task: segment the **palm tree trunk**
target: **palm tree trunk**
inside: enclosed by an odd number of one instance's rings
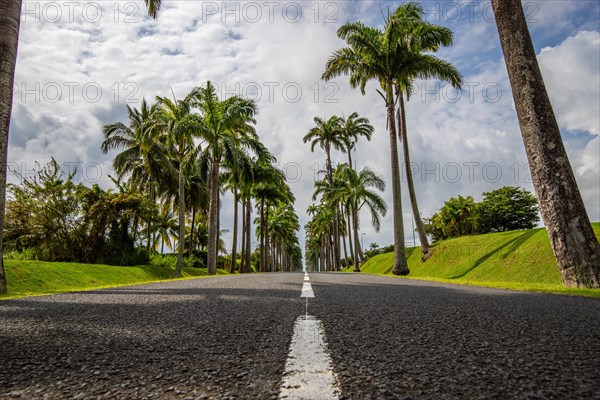
[[[407,130],[405,108],[403,93],[399,91],[398,100],[398,113],[399,137],[403,147],[404,161],[410,200],[416,227],[420,239],[422,254],[422,261],[426,261],[430,256],[430,247],[423,223],[420,214],[414,186],[414,182],[410,167],[410,159],[407,134]]]
[[[355,270],[356,268],[356,256],[354,252],[354,249],[352,241],[352,236],[354,232],[353,229],[353,224],[351,224],[351,218],[350,214],[351,210],[351,207],[347,207],[346,210],[347,224],[348,238],[350,254],[352,259],[351,262],[354,267]]]
[[[545,87],[527,26],[521,0],[491,0],[505,59],[520,127],[530,167],[533,183],[539,202],[541,214],[565,285],[576,287],[600,287],[600,244],[594,234],[565,149],[557,122]]]
[[[241,244],[240,263],[239,272],[244,274],[245,270],[245,254],[246,250],[245,245],[245,236],[246,232],[245,223],[246,223],[245,218],[245,210],[246,204],[245,200],[241,200],[242,207],[241,214],[242,218],[241,237]]]
[[[219,165],[214,156],[213,156],[211,172],[210,173],[210,183],[211,187],[210,194],[209,217],[208,244],[208,250],[207,263],[208,275],[216,275],[218,243],[218,220],[219,198]]]
[[[234,211],[233,232],[232,245],[230,273],[234,273],[236,269],[237,245],[237,240],[238,218],[238,194],[237,187],[234,186],[233,190],[234,194]]]
[[[183,170],[183,158],[180,154],[179,159],[178,181],[179,191],[179,231],[178,250],[178,254],[176,266],[174,274],[175,278],[181,277],[181,271],[183,263],[183,259],[185,231],[185,204],[184,193]]]
[[[360,272],[360,263],[362,263],[362,254],[360,254],[360,241],[358,229],[359,224],[358,223],[358,212],[357,207],[352,206],[352,210],[353,224],[354,228],[355,252],[354,256],[355,260],[354,267],[354,272]]]
[[[344,257],[344,266],[347,267],[348,257],[346,241],[346,235],[340,235],[342,240],[343,245]],[[343,206],[340,205],[340,209],[338,211],[338,216],[341,218],[343,218],[344,213]]]
[[[266,265],[265,263],[266,271],[272,272],[272,267],[270,264],[270,239],[268,231],[269,217],[269,207],[270,206],[266,205],[265,210],[265,259]]]
[[[246,259],[245,264],[246,272],[252,272],[251,263],[251,209],[252,207],[250,197],[245,201],[247,202],[246,207],[246,234],[245,238],[246,242],[246,251],[245,255]]]
[[[192,205],[192,216],[191,227],[189,243],[189,256],[191,256],[194,248],[193,241],[194,231],[195,227],[195,223],[196,207]]]
[[[334,221],[333,232],[333,241],[332,252],[333,260],[332,270],[336,270],[339,269],[340,260],[339,243],[340,243],[339,236],[339,231],[337,211],[337,204],[334,209],[334,213],[333,217]],[[333,189],[333,175],[331,158],[330,153],[330,149],[329,145],[326,146],[327,164],[327,171],[330,189]]]
[[[393,274],[398,275],[407,275],[409,270],[406,258],[403,219],[401,196],[400,173],[397,143],[397,138],[395,118],[393,84],[388,80],[386,93],[387,111],[390,145],[392,177],[393,215],[394,223],[394,259],[392,269]]]
[[[352,169],[353,169],[352,157],[351,156],[351,151],[353,147],[348,149],[348,154],[349,168]]]
[[[261,199],[260,208],[260,265],[260,272],[266,272],[266,268],[265,245],[265,233],[264,210],[264,199]]]
[[[6,187],[7,153],[10,121],[11,117],[14,83],[15,69],[18,44],[22,0],[0,0],[0,250],[0,293],[7,293],[7,284],[3,260],[3,246],[2,241],[4,224],[6,197]]]

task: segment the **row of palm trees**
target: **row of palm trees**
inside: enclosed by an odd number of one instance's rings
[[[344,264],[353,264],[356,271],[359,267],[363,260],[363,253],[358,239],[360,227],[359,214],[365,204],[370,210],[374,228],[379,231],[379,215],[385,215],[387,208],[384,201],[372,188],[383,191],[385,186],[383,180],[367,168],[357,172],[352,164],[352,150],[356,148],[359,137],[371,139],[374,129],[367,118],[361,117],[355,112],[346,118],[333,115],[330,119],[314,118],[315,126],[302,138],[305,143],[310,142],[312,152],[317,145],[325,151],[326,159],[325,177],[315,182],[315,191],[313,195],[313,202],[319,198],[319,203],[311,205],[307,211],[312,219],[305,225],[306,237],[306,261],[316,270],[340,270],[342,265],[341,260],[341,246],[344,252]],[[331,154],[332,150],[340,150],[348,154],[348,163],[339,164],[334,171]]]
[[[205,86],[194,88],[184,99],[157,96],[154,105],[142,100],[140,109],[128,107],[129,125],[118,122],[104,126],[104,140],[101,146],[104,153],[114,149],[122,150],[114,157],[113,164],[118,180],[126,179],[130,188],[145,193],[151,201],[160,203],[162,218],[160,224],[147,223],[147,243],[149,248],[157,246],[157,236],[169,245],[172,237],[178,240],[175,277],[180,276],[187,241],[189,253],[200,243],[201,229],[206,228],[207,267],[209,274],[216,274],[218,249],[222,246],[220,239],[220,224],[221,194],[222,190],[231,190],[234,198],[233,238],[230,269],[232,273],[237,270],[238,247],[239,202],[242,204],[242,227],[240,272],[250,272],[250,248],[252,199],[256,200],[261,214],[257,236],[261,239],[260,269],[264,271],[280,269],[299,269],[301,258],[296,232],[298,228],[297,217],[293,209],[294,198],[282,173],[273,166],[275,158],[260,141],[254,127],[257,107],[253,101],[236,96],[220,100],[214,85],[209,81]],[[269,264],[269,238],[277,241],[275,261]],[[279,228],[269,231],[269,211],[273,211],[278,218]],[[191,226],[186,236],[186,222],[191,220]],[[176,211],[178,215],[177,225],[172,218]]]

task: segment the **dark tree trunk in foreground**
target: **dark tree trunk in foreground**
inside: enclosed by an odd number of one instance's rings
[[[7,283],[4,269],[2,241],[5,215],[6,193],[7,151],[8,145],[9,129],[12,107],[13,91],[15,70],[19,33],[21,9],[22,0],[0,0],[0,293],[7,293]]]
[[[392,173],[392,184],[394,231],[394,257],[392,271],[393,275],[409,275],[409,270],[406,258],[402,206],[401,199],[400,172],[398,154],[396,126],[394,104],[393,100],[394,96],[392,83],[388,81],[386,90],[387,112],[388,123],[390,143],[391,165]]]
[[[407,182],[410,200],[416,227],[420,239],[422,254],[422,261],[425,261],[430,255],[430,247],[423,223],[420,214],[414,186],[414,182],[410,167],[410,157],[408,145],[406,117],[404,99],[404,95],[400,92],[398,96],[398,101],[399,119],[398,123],[399,127],[399,136],[402,143]]]
[[[251,209],[252,207],[250,199],[246,199],[246,233],[245,238],[246,242],[245,249],[246,247],[245,260],[245,272],[252,272],[251,263]]]
[[[529,163],[534,186],[539,202],[541,214],[565,285],[577,287],[600,287],[600,244],[595,236],[591,225],[561,138],[560,131],[541,74],[532,42],[527,26],[521,0],[491,0],[505,59],[520,127]]]

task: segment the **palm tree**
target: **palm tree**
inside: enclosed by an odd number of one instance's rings
[[[342,129],[345,145],[345,150],[348,155],[348,164],[350,168],[354,168],[351,155],[351,150],[355,148],[359,137],[363,136],[369,141],[371,140],[374,129],[367,118],[359,116],[357,112],[354,112],[346,118],[342,118]]]
[[[386,34],[375,28],[368,27],[359,22],[345,23],[337,32],[339,38],[346,40],[349,46],[338,50],[328,59],[322,78],[328,80],[344,74],[350,74],[350,85],[354,88],[359,87],[364,96],[366,83],[370,80],[375,80],[380,83],[383,92],[378,91],[384,100],[386,105],[389,134],[392,177],[392,189],[394,217],[394,258],[392,270],[395,275],[405,275],[409,273],[405,250],[404,228],[402,217],[402,212],[400,178],[400,169],[398,161],[397,134],[396,130],[394,94],[394,83],[403,61],[403,49],[391,30]],[[386,26],[391,21],[387,19]]]
[[[492,0],[492,4],[514,98],[515,105],[542,217],[565,285],[569,286],[600,287],[600,244],[594,234],[561,137],[560,132],[543,80],[527,25],[521,1],[517,0]]]
[[[194,105],[200,110],[201,118],[200,134],[206,142],[204,155],[210,163],[209,185],[210,191],[208,261],[208,274],[216,274],[219,204],[220,199],[219,184],[219,177],[221,164],[225,158],[228,164],[234,166],[238,164],[240,152],[235,150],[238,146],[242,148],[249,149],[258,154],[266,151],[263,145],[256,139],[255,132],[252,126],[255,122],[254,117],[258,110],[254,101],[235,96],[229,98],[225,100],[219,100],[216,89],[210,81],[204,87],[196,88],[193,95],[194,99]]]
[[[395,83],[396,100],[398,104],[397,117],[399,139],[403,146],[404,161],[410,200],[416,227],[421,244],[423,262],[430,256],[430,246],[419,211],[410,163],[404,96],[410,97],[412,84],[415,78],[426,79],[436,78],[449,81],[455,89],[461,87],[462,79],[458,71],[451,64],[425,52],[436,52],[440,46],[448,46],[452,44],[453,35],[450,29],[423,21],[424,13],[421,5],[417,3],[405,3],[397,8],[387,24],[386,29],[394,32],[387,33],[396,38],[404,50],[404,60],[397,72]]]
[[[360,272],[358,263],[359,255],[358,249],[360,225],[359,216],[359,212],[365,205],[371,214],[371,223],[375,230],[379,231],[381,223],[379,215],[385,216],[387,212],[387,207],[382,197],[370,188],[372,188],[382,191],[386,190],[384,180],[368,168],[361,169],[358,173],[349,167],[345,167],[337,171],[341,186],[335,196],[342,200],[348,209],[352,210],[352,218],[354,230],[354,239],[356,244],[354,258],[356,261],[354,267],[354,272]]]
[[[3,234],[6,198],[6,181],[8,140],[12,106],[14,80],[17,52],[19,33],[22,0],[0,0],[0,61],[0,110],[0,293],[7,293],[7,283],[4,269],[2,240]]]
[[[314,151],[315,146],[318,145],[325,150],[326,156],[326,170],[330,188],[333,188],[333,171],[331,159],[331,148],[338,150],[345,148],[345,144],[344,132],[342,128],[342,119],[337,116],[332,116],[326,121],[318,116],[314,118],[315,125],[303,138],[303,143],[311,142],[311,151]],[[338,220],[337,205],[334,220],[334,235],[333,256],[336,267],[340,265],[339,238],[339,222]]]
[[[183,264],[183,258],[185,242],[185,216],[186,212],[185,201],[185,186],[184,173],[185,165],[192,160],[195,160],[201,147],[196,147],[193,140],[198,134],[200,127],[200,121],[198,115],[192,112],[192,100],[195,92],[191,92],[184,100],[170,100],[169,98],[157,96],[157,100],[160,106],[160,110],[156,119],[156,126],[164,130],[167,142],[172,147],[175,154],[177,164],[178,188],[178,193],[179,229],[178,254],[174,277],[180,277]]]
[[[156,231],[160,240],[161,244],[160,254],[164,254],[164,248],[165,244],[170,251],[173,251],[173,244],[171,238],[177,239],[179,227],[178,226],[178,221],[170,207],[167,206],[162,209],[159,219],[155,226]],[[154,250],[158,252],[158,240],[154,244]]]

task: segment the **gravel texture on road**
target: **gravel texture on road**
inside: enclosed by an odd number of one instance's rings
[[[538,399],[600,399],[600,300],[565,296],[518,292],[355,274],[340,274],[312,273],[310,278],[316,298],[309,301],[309,312],[323,322],[333,365],[342,389],[343,399],[478,399],[482,398],[493,399],[533,398]]]
[[[303,279],[303,274],[254,274],[172,282],[14,300],[0,301],[0,398],[43,399],[139,399],[204,398],[217,399],[240,398],[263,399],[277,398],[293,329],[295,318],[305,312],[305,301],[299,297]]]

